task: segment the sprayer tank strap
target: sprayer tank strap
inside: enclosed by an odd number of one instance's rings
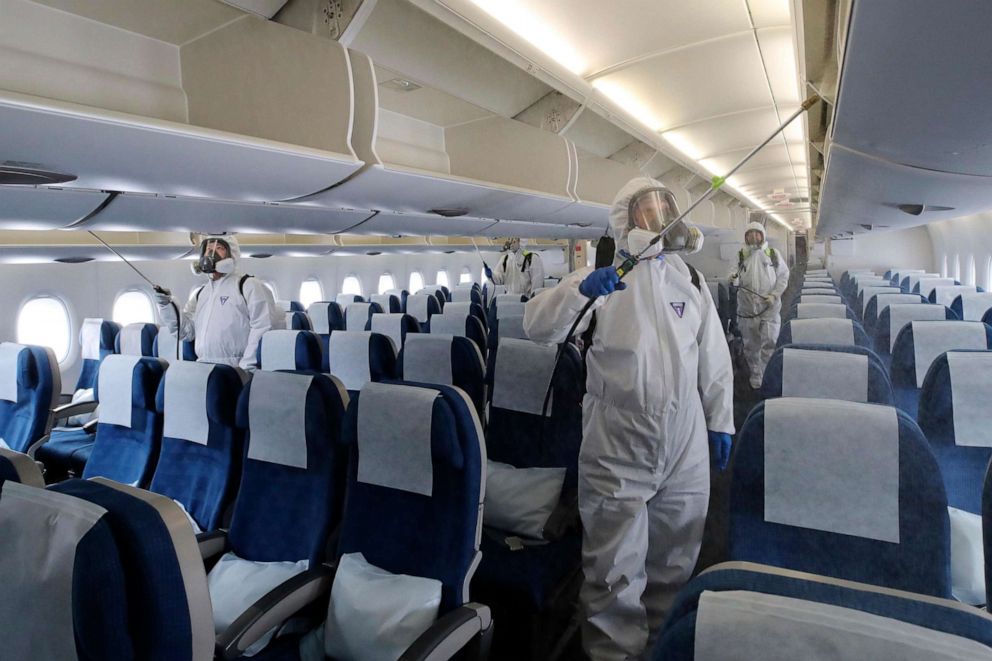
[[[244,274],[240,279],[238,285],[239,292],[247,305],[247,300],[244,294],[244,285],[248,278],[254,277],[248,274]],[[195,298],[198,302],[203,289],[201,286],[197,291]]]

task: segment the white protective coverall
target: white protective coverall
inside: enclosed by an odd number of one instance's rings
[[[763,239],[760,246],[744,246],[738,259],[744,263],[739,266],[739,288],[737,294],[738,323],[742,334],[744,350],[749,369],[749,380],[753,388],[760,387],[765,369],[775,348],[781,326],[781,297],[787,286],[790,272],[783,256],[775,251],[775,261],[771,255],[773,250],[765,240],[765,228],[759,223],[750,223],[745,230],[745,234],[752,230],[760,231]],[[775,300],[769,304],[764,297],[770,294]]]
[[[182,322],[178,337],[182,340],[194,341],[199,362],[223,363],[249,371],[255,370],[257,348],[263,334],[268,330],[285,328],[285,314],[276,307],[270,290],[258,278],[248,277],[243,283],[243,294],[239,289],[239,283],[244,276],[238,268],[240,249],[236,237],[226,235],[218,237],[227,243],[235,263],[234,271],[215,280],[210,277],[198,294],[187,302],[182,313]],[[159,303],[160,315],[172,334],[177,334],[177,324],[172,306]]]
[[[596,326],[587,359],[587,391],[583,403],[583,438],[579,461],[579,506],[583,529],[583,645],[593,661],[636,658],[648,647],[649,635],[656,635],[678,591],[689,579],[700,549],[708,505],[710,478],[707,430],[733,434],[733,380],[730,353],[706,282],[695,288],[686,264],[675,254],[643,261],[625,278],[626,288],[595,300]],[[529,338],[539,342],[562,342],[587,299],[577,288],[592,269],[586,268],[570,274],[557,286],[526,303],[524,325]],[[644,189],[660,186],[655,180],[639,178],[628,183],[614,200],[609,221],[618,251],[627,250],[629,201]],[[588,328],[588,314],[577,331]]]
[[[542,259],[538,253],[520,250],[506,252],[497,261],[496,266],[492,269],[493,273],[492,280],[496,285],[505,285],[509,294],[531,295],[533,290],[544,286],[544,271]],[[528,261],[527,255],[531,255]]]

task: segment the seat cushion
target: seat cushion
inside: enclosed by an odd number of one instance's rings
[[[506,606],[527,607],[534,611],[543,610],[558,586],[581,565],[581,534],[577,531],[570,532],[557,541],[538,545],[530,545],[520,550],[512,550],[500,539],[493,538],[487,531],[482,538],[482,560],[473,580],[472,589],[473,598],[494,606],[498,604]]]
[[[81,429],[65,430],[55,429],[52,433],[50,439],[36,450],[36,459],[45,464],[48,469],[63,472],[71,470],[81,472],[89,453],[82,455],[74,461],[73,454],[85,448],[91,449],[96,437]]]

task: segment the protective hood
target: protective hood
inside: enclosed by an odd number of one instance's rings
[[[758,248],[764,249],[767,245],[767,238],[766,231],[765,227],[761,224],[757,222],[750,222],[746,227],[744,232],[745,238],[748,231],[755,230],[761,232],[762,238],[762,242]],[[747,245],[746,240],[745,241],[745,245]]]
[[[610,225],[610,235],[614,238],[618,255],[621,250],[629,254],[633,254],[640,251],[632,250],[628,237],[630,232],[631,205],[633,200],[653,189],[663,189],[668,190],[664,184],[654,179],[646,177],[639,177],[631,180],[623,186],[614,199],[611,208],[609,217]],[[688,240],[685,252],[690,253],[697,249],[696,242],[700,247],[702,234],[691,223],[685,222]]]

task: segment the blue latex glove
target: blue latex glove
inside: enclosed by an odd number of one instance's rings
[[[595,270],[588,275],[579,285],[579,292],[589,298],[594,298],[607,295],[617,290],[622,290],[626,288],[626,283],[621,282],[614,266],[606,266]]]
[[[710,447],[710,451],[711,465],[721,471],[725,470],[729,462],[732,444],[732,439],[730,434],[719,432],[707,431]]]
[[[484,271],[487,278],[491,280],[493,279],[493,273],[490,267],[486,264],[484,264]]]

